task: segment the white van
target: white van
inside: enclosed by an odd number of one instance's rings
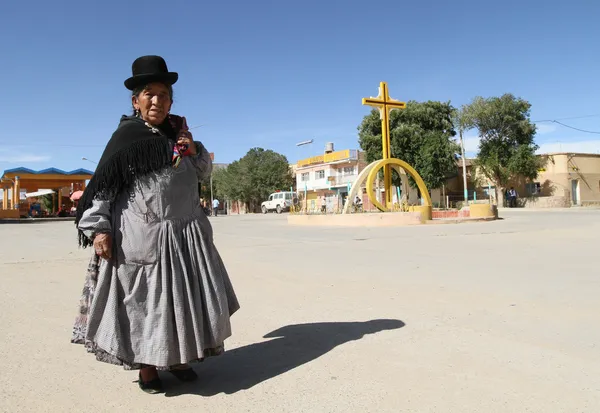
[[[275,211],[278,213],[289,210],[291,206],[297,203],[296,193],[292,192],[285,192],[277,192],[270,195],[267,201],[262,202],[261,206],[261,210],[263,214],[265,214],[270,211]]]

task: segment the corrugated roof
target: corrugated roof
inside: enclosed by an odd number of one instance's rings
[[[93,175],[93,172],[86,169],[81,168],[74,170],[70,171],[66,171],[56,168],[48,168],[38,171],[22,167],[10,169],[4,171],[3,175],[10,174],[20,173],[25,174],[40,174],[38,175],[47,174],[74,175]]]
[[[70,176],[79,175],[89,176],[91,178],[93,172],[86,169],[81,168],[74,170],[70,171],[66,171],[56,168],[48,168],[38,171],[23,167],[18,167],[20,168],[16,168],[5,170],[0,177],[0,181],[3,187],[5,187],[7,183],[17,176],[24,175],[62,175],[66,177]]]

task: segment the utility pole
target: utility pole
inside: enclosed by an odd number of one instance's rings
[[[213,200],[214,202],[213,193],[213,189],[212,176],[212,172],[211,170],[210,179],[210,187],[211,199],[211,203],[210,207],[212,211],[213,205]]]
[[[469,205],[468,204],[468,193],[467,184],[466,163],[464,144],[463,137],[463,131],[461,127],[459,131],[459,132],[461,148],[462,166],[463,170],[463,176],[464,196],[465,206]]]

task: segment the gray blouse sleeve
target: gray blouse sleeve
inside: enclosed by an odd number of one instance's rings
[[[94,200],[92,206],[84,212],[80,221],[79,220],[78,228],[83,231],[86,236],[90,238],[99,233],[104,233],[111,232],[110,209],[110,205],[108,201]]]
[[[193,156],[190,156],[191,163],[196,169],[199,182],[210,176],[212,169],[212,161],[209,153],[203,145],[203,144],[199,142],[195,142],[197,151],[196,149],[197,154]]]

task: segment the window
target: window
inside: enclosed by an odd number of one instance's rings
[[[285,199],[287,200],[291,200],[292,198],[292,193],[288,192],[286,193],[285,194]]]
[[[541,186],[539,182],[535,182],[531,183],[527,183],[526,186],[526,190],[529,195],[535,195],[540,194],[541,190]]]
[[[485,187],[483,188],[483,192],[487,197],[491,196],[495,196],[495,186],[491,186],[489,187]]]
[[[323,170],[319,170],[315,172],[315,179],[324,179],[325,177],[325,171]]]
[[[301,176],[301,180],[302,182],[309,181],[309,174],[308,172],[306,173],[302,173]]]
[[[282,193],[278,193],[277,195],[276,193],[276,199],[281,199],[283,198],[283,194]]]
[[[348,167],[344,167],[343,170],[343,175],[353,175],[354,173],[354,166],[350,166]]]
[[[268,200],[271,201],[273,200],[274,196],[272,195],[270,195]]]

